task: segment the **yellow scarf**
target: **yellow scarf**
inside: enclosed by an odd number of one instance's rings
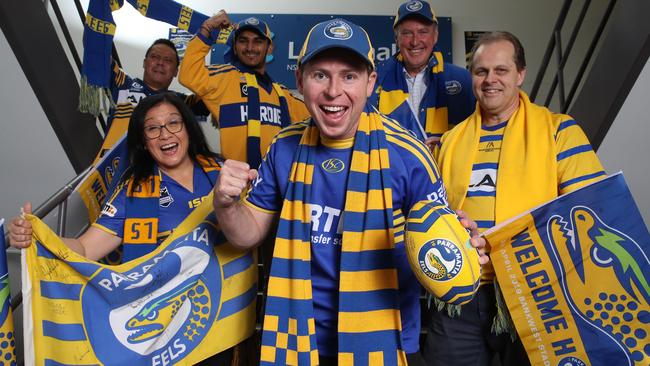
[[[520,90],[519,97],[519,107],[510,119],[504,133],[499,162],[498,181],[496,189],[495,222],[498,223],[558,196],[558,185],[555,135],[558,117],[562,122],[571,118],[565,115],[554,114],[545,108],[531,103],[527,95]],[[478,150],[482,121],[480,105],[477,110],[466,120],[444,135],[441,142],[442,146],[437,160],[448,195],[451,208],[458,209],[462,207],[467,192],[475,156]]]

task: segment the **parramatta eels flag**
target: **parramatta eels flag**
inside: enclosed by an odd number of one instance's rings
[[[11,300],[6,253],[6,247],[3,224],[5,219],[0,219],[0,304],[1,308],[0,313],[0,365],[16,365],[16,359],[14,349],[15,344],[13,318],[10,304]]]
[[[518,332],[532,365],[604,365],[650,365],[650,264],[649,260],[650,236],[623,178],[620,173],[558,198],[500,227],[485,233],[486,238],[492,246],[491,256],[499,283]]]
[[[139,259],[116,266],[109,266],[87,260],[72,251],[42,222],[29,214],[34,230],[32,245],[23,252],[22,264],[23,276],[25,347],[26,365],[148,365],[152,366],[191,365],[238,343],[254,331],[257,266],[253,251],[241,252],[224,243],[224,238],[216,225],[210,196],[155,251]]]
[[[99,215],[106,199],[113,188],[114,184],[121,176],[126,166],[128,166],[128,151],[125,134],[111,149],[102,156],[75,189],[80,195],[88,211],[89,222],[94,222]]]

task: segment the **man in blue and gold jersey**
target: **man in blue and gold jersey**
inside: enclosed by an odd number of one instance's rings
[[[258,245],[276,221],[277,231],[268,288],[262,336],[261,365],[334,365],[367,364],[424,365],[419,350],[420,316],[419,301],[420,287],[408,264],[403,241],[405,216],[416,202],[427,199],[446,205],[445,192],[435,164],[427,147],[395,122],[376,112],[367,102],[375,86],[374,51],[364,29],[344,19],[333,19],[318,24],[309,32],[298,61],[297,84],[312,118],[285,128],[276,136],[258,171],[253,170],[245,163],[227,159],[215,188],[215,211],[221,227],[233,245],[244,249]],[[238,198],[251,180],[253,184],[244,201]],[[477,247],[485,244],[477,237],[471,240]],[[465,226],[476,227],[471,220],[464,219]]]
[[[102,156],[104,152],[111,148],[127,131],[130,118],[134,109],[141,100],[149,96],[161,93],[172,92],[184,100],[198,118],[206,117],[209,113],[204,104],[194,95],[188,95],[178,92],[170,91],[169,87],[178,72],[179,58],[175,45],[170,40],[160,38],[154,41],[147,50],[143,62],[143,79],[135,78],[128,75],[125,71],[121,69],[116,61],[112,60],[112,69],[110,89],[112,99],[115,103],[115,107],[111,108],[108,119],[108,130],[98,158]]]
[[[257,167],[273,137],[279,130],[293,122],[300,121],[309,116],[304,104],[282,85],[275,83],[266,70],[266,56],[272,52],[271,32],[267,24],[253,16],[239,22],[227,40],[228,49],[224,58],[227,64],[205,66],[205,57],[210,51],[212,44],[218,40],[212,39],[213,33],[218,33],[215,38],[222,37],[232,26],[227,14],[222,10],[216,15],[206,20],[202,25],[196,37],[189,42],[180,70],[179,81],[202,98],[212,114],[213,119],[220,131],[220,146],[222,155],[227,158],[248,162],[252,166]]]
[[[473,48],[470,69],[478,107],[472,115],[442,137],[440,146],[435,152],[452,209],[462,209],[476,221],[481,232],[540,204],[605,177],[603,167],[582,130],[570,116],[554,113],[543,107],[533,104],[520,88],[526,75],[526,65],[523,46],[515,36],[507,32],[494,32],[483,35]],[[490,365],[493,358],[498,357],[503,365],[526,365],[528,360],[520,341],[512,342],[507,321],[504,317],[507,313],[495,282],[494,269],[489,265],[483,267],[481,286],[474,300],[460,309],[432,310],[430,328],[424,352],[431,365]]]
[[[433,51],[438,39],[438,20],[427,1],[407,1],[400,6],[393,26],[397,45],[399,49],[398,53],[378,66],[377,88],[373,100],[379,111],[396,120],[417,137],[431,147],[449,128],[467,118],[475,110],[475,100],[471,90],[471,80],[469,74],[465,69],[443,61],[442,53]]]

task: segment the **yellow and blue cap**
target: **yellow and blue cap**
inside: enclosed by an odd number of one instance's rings
[[[350,50],[356,53],[374,69],[374,50],[368,35],[366,31],[361,27],[351,22],[341,18],[337,18],[316,24],[309,32],[301,50],[298,60],[299,67],[304,64],[321,52],[333,48],[341,48]]]
[[[437,23],[437,19],[429,3],[425,1],[416,1],[408,1],[404,3],[399,7],[397,15],[394,22],[393,29],[402,21],[407,18],[416,17],[424,20],[430,23]]]
[[[267,24],[263,21],[255,17],[250,17],[239,22],[235,31],[235,38],[242,30],[251,30],[263,36],[272,42],[272,34]]]

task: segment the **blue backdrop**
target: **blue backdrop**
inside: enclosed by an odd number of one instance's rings
[[[361,26],[367,31],[375,48],[377,61],[383,61],[397,52],[392,26],[394,21],[394,16],[355,16],[347,15],[343,16],[327,15],[291,15],[287,14],[281,15],[257,14],[228,14],[232,21],[237,22],[252,16],[256,17],[266,22],[273,33],[274,51],[267,61],[267,72],[278,82],[295,89],[295,73],[297,57],[308,32],[311,27],[317,23],[334,18],[341,17]],[[439,37],[436,50],[441,51],[446,62],[452,62],[451,39],[451,17],[437,17],[439,25]],[[223,63],[224,45],[214,45],[210,61],[214,64]]]

